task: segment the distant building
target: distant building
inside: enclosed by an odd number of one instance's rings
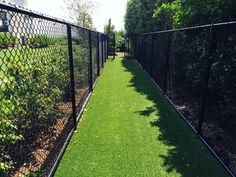
[[[7,11],[0,9],[0,32],[10,32],[11,30],[9,28],[10,20],[13,20],[10,13],[7,13]],[[27,8],[28,7],[27,0],[8,0],[5,2],[9,2],[25,8]]]
[[[27,37],[34,34],[59,35],[64,35],[65,30],[62,29],[62,25],[58,23],[50,22],[46,22],[43,20],[39,18],[34,18],[30,16],[18,13],[0,9],[0,33],[4,33],[11,34],[19,38],[22,45],[23,44],[24,44]],[[9,0],[7,1],[17,5],[18,6],[26,8],[28,7],[27,0]]]

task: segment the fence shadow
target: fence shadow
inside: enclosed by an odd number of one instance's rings
[[[122,65],[123,65],[126,71],[132,73],[133,76],[129,83],[128,87],[132,87],[138,92],[146,96],[147,99],[153,102],[153,106],[150,106],[143,110],[137,111],[135,113],[139,114],[147,118],[147,119],[155,112],[157,118],[154,120],[150,120],[150,124],[158,129],[160,133],[154,138],[158,141],[162,142],[169,149],[167,155],[161,155],[161,152],[157,154],[159,158],[163,159],[163,164],[159,164],[167,171],[165,172],[171,173],[175,171],[181,174],[181,176],[188,177],[200,176],[201,177],[205,176],[209,177],[219,173],[219,176],[225,176],[225,173],[209,152],[197,138],[195,134],[191,130],[167,102],[165,99],[157,89],[152,81],[148,77],[141,69],[135,61],[131,59],[124,58],[122,61]]]

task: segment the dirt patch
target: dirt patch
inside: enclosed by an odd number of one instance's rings
[[[10,147],[10,151],[12,151],[12,159],[14,163],[14,168],[9,174],[9,176],[18,177],[22,177],[22,175],[38,174],[41,176],[47,176],[65,140],[73,126],[73,122],[71,118],[72,109],[72,105],[71,101],[64,101],[57,104],[58,109],[58,114],[56,118],[51,120],[47,120],[47,122],[44,122],[44,125],[39,125],[36,123],[31,127],[25,127],[22,129],[24,140],[13,147]],[[87,96],[88,89],[76,89],[76,98],[77,108],[84,101]]]

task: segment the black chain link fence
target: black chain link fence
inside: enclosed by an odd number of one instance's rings
[[[107,57],[107,37],[103,34],[85,29],[72,24],[15,7],[14,5],[0,4],[0,113],[0,176],[47,176],[53,173],[59,160],[74,129],[85,104],[90,92],[91,92],[95,82],[103,67]]]
[[[160,88],[164,95],[171,101],[178,112],[185,118],[187,122],[207,145],[226,169],[230,171],[231,175],[236,175],[236,22],[223,23],[181,29],[142,34],[135,34],[131,37],[133,49],[135,57]]]

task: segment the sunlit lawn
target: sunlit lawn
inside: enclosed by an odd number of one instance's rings
[[[201,177],[221,177],[228,176],[219,164],[186,124],[165,100],[146,74],[142,70],[134,61],[126,59],[117,58],[114,60],[109,60],[106,65],[101,77],[97,85],[80,123],[78,130],[74,134],[66,151],[55,175],[57,177],[82,176],[80,177],[93,176],[105,177],[109,176],[122,177],[126,176],[131,177],[143,176],[148,177],[170,176]]]

